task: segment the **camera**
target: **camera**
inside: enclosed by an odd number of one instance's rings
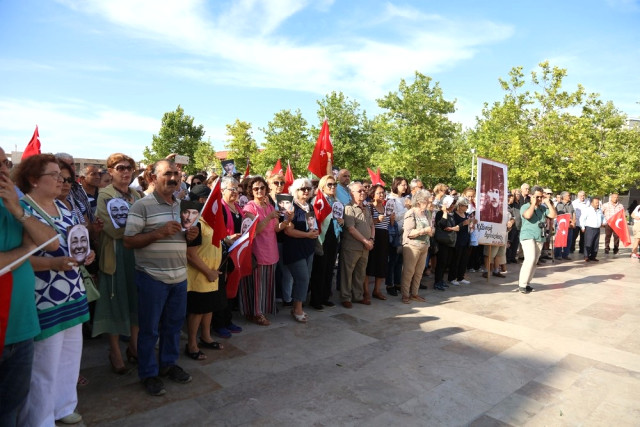
[[[538,223],[538,227],[540,228],[541,238],[545,239],[546,237],[546,224],[542,223]]]

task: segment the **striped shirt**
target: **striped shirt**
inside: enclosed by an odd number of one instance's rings
[[[145,247],[134,250],[136,269],[144,272],[156,280],[169,284],[179,283],[187,279],[186,237],[185,232],[181,231],[173,235],[155,241]],[[180,220],[180,202],[174,199],[170,205],[154,192],[135,202],[130,208],[124,235],[129,236],[134,236],[138,234],[151,232],[161,227],[168,222]]]

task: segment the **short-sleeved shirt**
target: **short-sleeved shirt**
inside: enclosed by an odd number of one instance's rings
[[[520,241],[531,239],[533,239],[539,242],[543,242],[546,240],[541,237],[541,229],[538,224],[540,223],[544,225],[546,222],[547,209],[546,205],[541,205],[535,209],[531,218],[527,219],[523,215],[530,206],[530,203],[525,203],[520,209],[522,220],[522,226],[520,232]]]
[[[286,266],[301,259],[305,259],[314,253],[316,240],[314,239],[304,237],[300,238],[290,236],[283,232],[284,236],[283,243],[283,261]],[[294,203],[294,214],[291,222],[295,230],[306,232],[308,231],[307,212],[296,203]],[[309,210],[313,215],[313,209]]]
[[[186,268],[187,264],[185,231],[181,231],[153,242],[145,247],[134,249],[136,269],[144,272],[154,279],[167,284],[181,283],[187,279]],[[180,203],[174,198],[171,205],[154,192],[135,202],[129,210],[124,236],[134,236],[138,234],[151,232],[161,227],[169,221],[180,221]]]
[[[345,206],[344,215],[344,229],[348,230],[349,227],[353,227],[366,239],[372,238],[371,227],[373,224],[373,219],[370,210],[365,206],[361,207],[354,203],[352,203]],[[352,250],[361,250],[364,248],[362,242],[357,240],[348,232],[343,233],[342,248]]]
[[[278,218],[273,218],[269,222],[261,232],[256,234],[254,239],[252,253],[255,255],[257,263],[261,265],[271,265],[277,263],[279,258],[275,228],[278,223]],[[264,208],[252,200],[244,206],[244,211],[251,214],[260,221],[264,220],[269,215],[276,209],[268,202]]]
[[[12,271],[12,288],[8,322],[4,344],[7,345],[30,339],[39,334],[40,330],[34,297],[35,277],[31,264],[28,260]],[[0,236],[0,252],[7,252],[20,247],[22,243],[23,227],[5,207],[2,199],[0,199]]]

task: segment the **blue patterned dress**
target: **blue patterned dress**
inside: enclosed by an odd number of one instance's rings
[[[61,331],[85,322],[89,319],[88,303],[84,286],[79,269],[75,267],[68,271],[59,271],[51,270],[35,272],[35,299],[41,330],[41,334],[34,338],[36,341],[45,339]],[[59,233],[60,244],[58,250],[51,252],[40,250],[33,255],[37,256],[50,257],[70,256],[67,244],[67,231],[69,227],[79,223],[78,218],[71,213],[60,200],[54,200],[61,215],[55,217],[51,217]],[[29,210],[32,215],[49,226],[49,222],[24,201],[23,207]]]

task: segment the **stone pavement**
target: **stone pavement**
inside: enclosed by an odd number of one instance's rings
[[[134,371],[121,377],[112,373],[107,360],[107,339],[86,340],[81,372],[91,383],[79,389],[79,410],[87,425],[137,426],[146,425],[236,425],[301,426],[311,425],[426,426],[591,425],[640,426],[640,262],[629,258],[630,249],[622,249],[620,255],[605,255],[600,249],[600,263],[587,263],[579,260],[550,263],[538,267],[533,284],[536,292],[526,295],[514,292],[520,267],[510,264],[506,280],[492,277],[489,283],[477,273],[467,275],[473,284],[439,292],[431,289],[421,292],[428,302],[404,305],[398,296],[349,309],[339,306],[320,312],[307,308],[311,319],[307,325],[295,323],[286,309],[281,311],[267,328],[248,323],[235,312],[235,321],[246,330],[223,343],[227,347],[221,351],[205,350],[209,360],[198,362],[181,355],[180,364],[193,375],[193,382],[184,386],[166,381],[167,395],[152,398],[145,393]]]

